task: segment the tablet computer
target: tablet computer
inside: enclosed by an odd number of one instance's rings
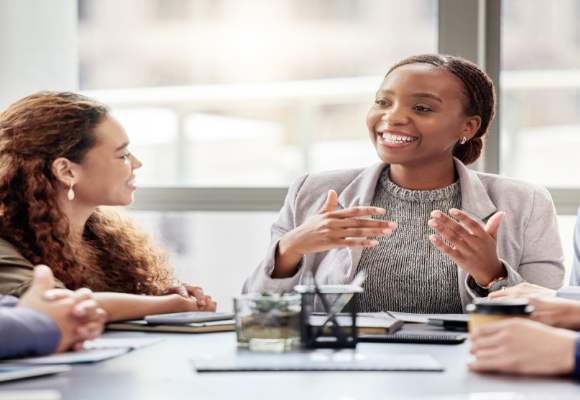
[[[153,315],[147,316],[143,319],[149,324],[153,324],[176,325],[194,323],[200,323],[214,321],[229,320],[234,319],[235,315],[234,313],[199,312],[198,312],[184,312],[180,313],[176,313]]]
[[[39,376],[49,375],[64,372],[70,371],[71,367],[67,365],[33,366],[2,364],[0,366],[0,382],[15,380]]]

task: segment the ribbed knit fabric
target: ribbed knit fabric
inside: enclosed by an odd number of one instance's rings
[[[372,206],[386,208],[386,214],[372,218],[397,222],[399,226],[391,236],[374,238],[380,242],[376,247],[364,249],[356,272],[363,270],[369,273],[360,300],[360,312],[391,311],[417,313],[455,313],[459,314],[463,312],[458,287],[457,265],[430,242],[429,237],[436,232],[426,224],[431,219],[430,215],[435,209],[447,213],[452,208],[461,208],[461,194],[459,181],[441,189],[426,191],[415,191],[402,188],[394,184],[389,178],[389,168],[385,167],[375,190]]]

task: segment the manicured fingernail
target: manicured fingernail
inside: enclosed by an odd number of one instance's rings
[[[382,230],[382,233],[387,234],[391,234],[392,232],[393,231],[389,229],[386,229]]]
[[[432,213],[432,216],[436,218],[438,218],[442,217],[442,214],[440,212],[436,211]]]
[[[451,214],[455,216],[459,215],[459,211],[455,209],[451,209],[450,211],[450,215]]]
[[[378,213],[385,213],[386,210],[383,208],[375,208],[375,211]]]
[[[437,240],[438,240],[436,236],[431,236],[430,239],[432,242],[437,242]]]
[[[439,225],[439,223],[438,222],[434,220],[431,220],[428,222],[430,226],[434,227],[438,227]]]
[[[396,229],[398,226],[398,224],[394,222],[389,222],[388,226],[393,229]]]
[[[371,240],[370,243],[372,246],[375,246],[379,244],[380,243],[376,240]]]

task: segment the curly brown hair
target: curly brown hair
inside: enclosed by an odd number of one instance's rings
[[[107,118],[110,108],[90,98],[75,93],[41,92],[25,98],[13,104],[0,115],[0,202],[2,213],[0,220],[0,236],[11,243],[33,264],[47,264],[53,271],[55,276],[68,288],[73,290],[85,286],[95,291],[105,291],[152,295],[159,295],[169,286],[176,282],[165,251],[134,223],[122,207],[98,207],[87,221],[81,245],[69,242],[69,221],[59,208],[57,200],[60,183],[52,171],[52,163],[58,158],[63,157],[80,164],[89,150],[100,142],[94,129]]]
[[[467,116],[477,116],[481,117],[481,126],[472,138],[463,145],[457,144],[452,154],[466,165],[472,164],[480,157],[484,143],[484,136],[488,131],[495,114],[496,94],[492,80],[479,68],[474,64],[460,57],[447,55],[427,54],[410,57],[399,62],[390,69],[386,75],[388,75],[395,69],[401,66],[416,63],[424,63],[443,68],[454,75],[459,78],[463,85],[466,101],[464,105],[464,111]]]

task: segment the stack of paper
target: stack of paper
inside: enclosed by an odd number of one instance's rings
[[[33,357],[5,360],[1,363],[14,364],[36,364],[34,365],[54,364],[87,363],[101,361],[123,355],[131,350],[140,348],[154,344],[164,340],[160,338],[99,338],[92,341],[86,341],[83,345],[83,350],[74,352],[74,351],[40,357]]]

